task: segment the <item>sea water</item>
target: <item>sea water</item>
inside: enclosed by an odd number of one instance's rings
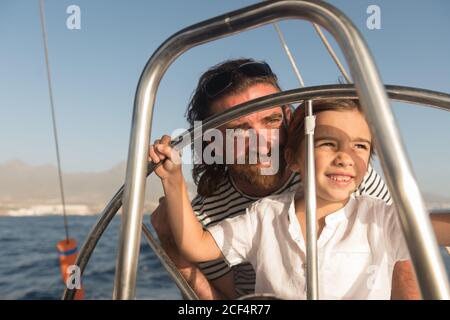
[[[60,273],[58,255],[56,248],[56,243],[65,237],[62,216],[39,216],[37,217],[0,217],[0,299],[60,299],[64,289]],[[120,221],[120,217],[115,217],[105,232],[92,255],[84,274],[83,281],[86,299],[111,299],[112,297]],[[180,293],[145,240],[141,241],[136,290],[136,299],[181,299]],[[68,216],[70,237],[77,239],[80,248],[89,232],[100,216]],[[447,271],[450,275],[450,255],[441,247]],[[146,221],[149,226],[149,216],[145,216]]]
[[[58,256],[56,245],[58,241],[65,239],[65,235],[62,216],[40,216],[38,217],[0,217],[0,299],[60,299],[63,293],[64,285],[61,279]],[[86,299],[112,299],[120,221],[120,217],[115,217],[97,245],[85,270],[83,281]],[[181,299],[178,289],[173,283],[144,238],[141,243],[136,289],[136,299]],[[76,239],[80,248],[92,227],[101,216],[69,216],[69,236]],[[148,225],[150,216],[146,216]]]

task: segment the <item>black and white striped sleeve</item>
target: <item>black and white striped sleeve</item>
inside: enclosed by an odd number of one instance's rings
[[[363,195],[363,194],[380,199],[384,201],[388,204],[392,204],[392,200],[388,189],[385,183],[381,177],[373,168],[369,163],[367,174],[366,174],[356,193],[358,195]]]
[[[210,215],[215,213],[216,207],[221,205],[224,197],[229,193],[225,190],[221,190],[220,196],[211,197],[209,198],[198,196],[193,199],[191,203],[193,207],[194,213],[196,214],[197,218],[203,225],[205,227],[212,222]],[[232,270],[223,258],[216,260],[198,263],[197,265],[201,271],[209,281],[217,279],[223,276]],[[215,218],[219,221],[223,219],[220,214]]]

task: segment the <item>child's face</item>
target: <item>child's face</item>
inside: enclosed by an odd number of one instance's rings
[[[367,123],[363,115],[356,109],[352,110],[346,110],[326,111],[318,113],[316,117],[315,139],[314,139],[317,200],[325,203],[346,201],[351,194],[355,191],[362,181],[366,172],[370,157],[371,143],[371,134]],[[305,144],[303,140],[300,146],[299,158],[297,169],[303,178],[305,175],[304,169],[305,157]]]

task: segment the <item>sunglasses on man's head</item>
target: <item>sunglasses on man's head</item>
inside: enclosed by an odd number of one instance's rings
[[[232,77],[234,72],[238,71],[245,75],[249,77],[254,77],[273,76],[273,72],[267,63],[263,62],[258,62],[255,61],[251,62],[247,62],[240,65],[234,69],[220,73],[215,76],[207,82],[204,86],[204,91],[208,98],[213,98],[217,96],[223,92],[227,89],[233,84]]]

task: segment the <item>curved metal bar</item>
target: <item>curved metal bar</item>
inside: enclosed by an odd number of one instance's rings
[[[83,245],[78,256],[75,264],[80,268],[80,274],[82,275],[91,256],[100,238],[115,215],[122,205],[123,184],[108,204],[103,211],[100,218],[95,226],[90,231],[88,239]],[[161,247],[152,236],[150,231],[143,222],[142,226],[144,234],[151,248],[181,292],[188,300],[198,300],[198,296],[196,294],[183,277],[178,271],[176,267]],[[66,287],[64,291],[62,299],[65,300],[73,300],[77,289],[69,289]],[[148,169],[149,173],[153,172],[155,167],[153,163],[149,163]]]
[[[329,31],[335,38],[345,56],[362,105],[375,139],[384,143],[379,145],[379,157],[399,213],[401,224],[412,250],[411,254],[415,267],[433,270],[430,275],[418,277],[419,283],[425,299],[450,299],[450,292],[444,267],[442,263],[430,222],[426,219],[424,203],[411,170],[384,88],[372,57],[361,35],[349,19],[335,7],[320,1],[299,1],[280,1],[259,3],[206,21],[187,28],[175,34],[162,44],[149,60],[140,78],[135,98],[132,127],[129,147],[124,195],[124,207],[122,219],[113,296],[114,299],[133,299],[135,294],[136,273],[141,232],[143,201],[145,190],[145,181],[147,162],[147,150],[150,137],[153,108],[160,80],[169,66],[177,57],[190,48],[206,42],[272,22],[288,18],[305,19],[320,25]]]
[[[122,199],[124,186],[122,185],[110,201],[102,212],[100,218],[94,226],[90,231],[86,240],[80,250],[75,263],[80,269],[80,276],[82,276],[89,260],[97,244],[107,227],[114,217],[122,205]],[[66,286],[62,298],[64,300],[73,300],[76,292],[76,288],[72,289],[68,289]]]
[[[80,276],[82,276],[92,254],[97,245],[98,242],[106,229],[118,211],[122,206],[122,202],[124,187],[124,185],[122,185],[104,209],[100,215],[100,218],[90,231],[86,240],[80,250],[75,263],[80,269]],[[77,289],[68,289],[66,286],[62,298],[64,300],[73,300]],[[153,163],[148,163],[148,173],[152,173],[155,167]]]
[[[353,85],[344,85],[326,85],[296,89],[282,92],[270,95],[244,103],[210,118],[203,123],[202,131],[218,127],[228,122],[251,113],[270,108],[274,106],[299,102],[310,99],[315,100],[334,98],[339,99],[348,98],[352,99],[358,97]],[[423,105],[443,110],[450,111],[450,95],[446,93],[410,87],[389,85],[386,85],[386,90],[390,98],[398,101]],[[85,242],[81,248],[76,263],[79,268],[82,276],[91,255],[104,231],[121,206],[124,186],[122,186],[108,204],[102,212],[101,216],[97,223],[91,230]],[[199,138],[200,136],[193,136],[194,129],[190,129],[180,137],[175,139],[179,148],[189,145],[186,141],[193,143],[194,139]],[[69,290],[65,289],[62,299],[72,300],[76,290]],[[149,162],[147,171],[150,175],[153,171],[154,165]],[[192,135],[193,139],[184,139]]]
[[[142,229],[149,245],[156,255],[166,270],[169,275],[174,281],[177,286],[180,290],[184,297],[189,300],[199,300],[197,295],[190,286],[183,276],[179,273],[177,268],[174,264],[161,246],[157,242],[152,235],[148,227],[143,223],[142,225]]]
[[[357,99],[358,95],[353,85],[349,84],[342,84],[338,85],[325,85],[295,89],[281,92],[255,99],[239,105],[218,114],[212,116],[203,121],[202,130],[191,128],[185,133],[174,140],[182,140],[177,144],[179,148],[183,148],[188,145],[191,140],[185,139],[190,135],[193,140],[201,137],[203,131],[221,126],[232,120],[275,106],[300,102],[307,100],[319,100],[335,98],[338,99]],[[443,110],[450,111],[450,94],[429,90],[411,87],[402,86],[386,85],[386,90],[390,98],[394,100],[428,106]]]

